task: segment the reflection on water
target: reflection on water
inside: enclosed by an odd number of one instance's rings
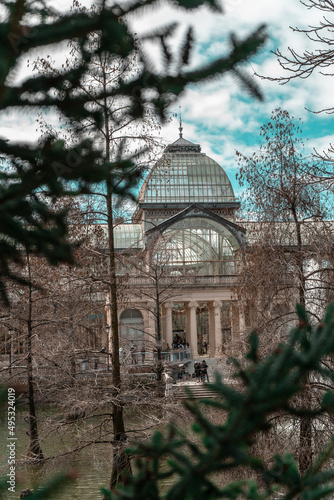
[[[60,471],[75,471],[78,477],[66,489],[66,494],[58,496],[69,500],[99,500],[103,497],[100,491],[101,486],[107,487],[109,481],[111,449],[109,444],[96,444],[88,447],[76,454],[47,461],[43,465],[35,466],[20,463],[16,463],[16,472],[17,484],[15,493],[9,492],[5,493],[4,500],[13,500],[19,498],[19,492],[26,488],[36,489],[38,484],[46,481]],[[23,411],[17,413],[16,426],[16,457],[19,461],[28,449],[28,437],[26,433],[28,429],[28,424],[25,420],[26,415]],[[7,422],[1,414],[0,423],[0,477],[5,476],[8,472],[8,454],[7,441],[8,435]],[[45,456],[51,456],[64,449],[64,436],[58,435],[49,435],[42,445],[42,449]],[[42,417],[49,417],[51,412],[55,415],[55,411],[46,410],[37,412]]]

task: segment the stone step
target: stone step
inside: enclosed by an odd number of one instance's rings
[[[182,385],[180,384],[173,384],[173,394],[174,398],[179,399],[196,399],[213,398],[217,397],[214,392],[211,391],[208,386],[211,384],[205,383],[191,383]],[[190,393],[187,391],[190,390]]]

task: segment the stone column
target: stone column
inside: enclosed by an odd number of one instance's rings
[[[213,358],[215,355],[216,348],[215,331],[215,319],[214,314],[215,312],[213,307],[213,303],[209,303],[208,305],[209,315],[209,339],[208,354],[209,358]]]
[[[165,339],[166,341],[169,345],[171,347],[173,341],[172,320],[172,312],[173,304],[172,302],[168,302],[164,304],[166,316],[165,317]]]
[[[197,331],[196,310],[199,304],[196,302],[189,302],[188,305],[189,311],[188,315],[187,328],[187,334],[189,330],[189,342],[192,354],[193,359],[194,358],[198,357],[197,338]]]
[[[222,348],[222,342],[221,321],[221,312],[222,302],[220,301],[214,301],[213,304],[213,310],[214,326],[215,348],[214,356],[221,356]]]
[[[213,301],[209,306],[209,352],[208,350],[209,357],[216,357],[221,356],[222,352],[222,343],[221,320],[221,313],[222,301]]]
[[[162,336],[162,340],[165,341],[166,339],[166,310],[164,304],[162,304],[161,307],[161,320]]]
[[[186,342],[188,342],[190,346],[191,339],[190,336],[190,329],[189,325],[190,319],[190,310],[188,306],[188,305],[185,304],[185,324]]]

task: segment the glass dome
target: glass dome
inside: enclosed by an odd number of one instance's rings
[[[234,192],[228,177],[225,172],[216,161],[200,152],[200,146],[192,143],[184,139],[180,138],[168,147],[162,157],[155,165],[147,177],[140,192],[139,198],[139,202],[143,203],[200,202],[231,202],[235,201]]]

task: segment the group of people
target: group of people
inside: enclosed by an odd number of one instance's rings
[[[182,360],[190,358],[190,354],[191,354],[189,343],[184,341],[185,342],[179,342],[178,340],[174,340],[170,349],[170,361],[182,361]]]
[[[208,365],[204,359],[201,363],[200,361],[195,361],[194,366],[194,372],[192,376],[194,378],[198,381],[204,382],[205,381],[209,382],[208,369]],[[180,364],[178,368],[178,380],[189,380],[191,377],[190,373],[187,371],[184,364]]]
[[[199,380],[203,382],[206,380],[208,382],[209,382],[208,371],[207,372],[208,366],[205,360],[202,360],[202,362],[196,361],[194,364],[194,374],[197,382]]]
[[[187,342],[184,340],[180,339],[179,335],[178,337],[174,338],[172,345],[172,348],[175,349],[183,348],[186,349],[190,347],[188,342]]]
[[[190,357],[190,348],[188,342],[179,343],[178,339],[173,343],[171,348],[167,343],[162,348],[162,361],[181,361]],[[132,364],[145,364],[146,354],[151,354],[146,352],[144,343],[140,348],[133,344],[127,352],[121,346],[119,350],[119,355],[121,364],[130,362]],[[195,361],[194,366],[194,373],[192,376],[198,381],[205,381],[209,382],[208,371],[207,372],[208,366],[205,360],[200,361]],[[155,348],[152,353],[153,361],[157,361],[157,349]],[[179,368],[178,378],[182,380],[186,373],[182,373],[182,370]],[[182,363],[180,367],[185,367]],[[189,379],[191,376],[188,372]]]

